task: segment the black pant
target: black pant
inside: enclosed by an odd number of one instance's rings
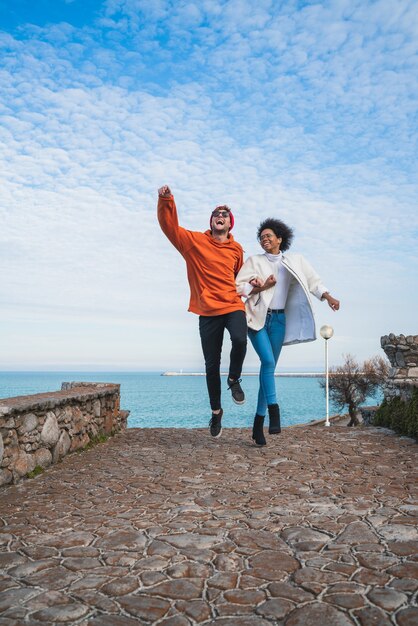
[[[230,356],[229,377],[235,379],[240,377],[246,352],[247,336],[247,326],[245,312],[240,310],[222,315],[214,316],[199,316],[199,328],[203,352],[205,360],[207,386],[212,410],[217,410],[221,408],[221,388],[220,367],[224,330],[227,329],[230,335],[232,346]]]

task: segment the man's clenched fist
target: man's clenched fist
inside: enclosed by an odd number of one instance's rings
[[[158,189],[158,195],[162,197],[167,197],[171,195],[172,195],[171,191],[168,185],[165,185]]]

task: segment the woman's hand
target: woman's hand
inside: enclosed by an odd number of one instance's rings
[[[263,290],[265,290],[275,286],[276,282],[277,282],[276,279],[273,274],[269,276],[268,277],[264,283],[263,288]]]
[[[253,287],[253,288],[249,295],[257,294],[263,291],[272,287],[276,284],[276,280],[274,275],[270,275],[263,283],[262,279],[256,277],[251,280],[250,283]]]
[[[340,301],[334,298],[327,292],[323,294],[322,298],[326,300],[327,300],[328,304],[332,310],[337,311],[340,307]]]

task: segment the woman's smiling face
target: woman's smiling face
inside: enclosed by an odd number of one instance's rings
[[[282,241],[282,238],[276,236],[272,229],[266,229],[261,232],[259,239],[261,245],[264,251],[273,254],[278,254],[280,250],[280,245]]]

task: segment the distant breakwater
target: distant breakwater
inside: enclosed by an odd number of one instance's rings
[[[277,373],[277,372],[273,375],[276,377],[285,377],[308,378],[323,378],[325,374],[321,373],[311,373],[307,372],[303,373],[295,373],[291,372],[287,373]],[[204,376],[207,375],[203,372],[185,372],[167,371],[163,373],[162,372],[161,376]],[[259,372],[243,372],[240,376],[259,376]],[[221,372],[221,376],[226,376],[229,374],[226,372]]]

